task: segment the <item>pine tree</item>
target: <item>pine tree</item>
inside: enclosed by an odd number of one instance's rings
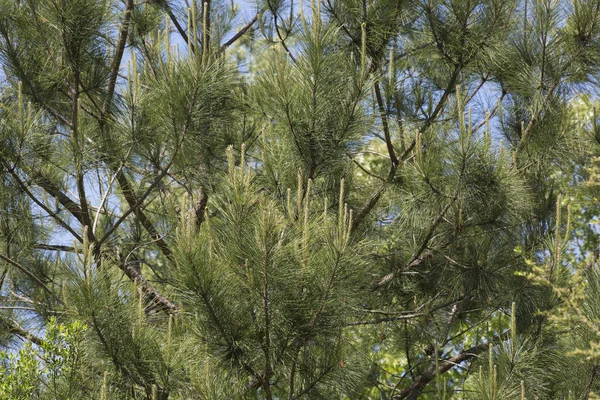
[[[600,391],[598,302],[597,167],[600,137],[594,103],[600,57],[600,0],[364,0],[260,1],[253,5],[222,1],[0,0],[0,141],[0,346],[0,399],[90,398],[109,399],[587,399]]]

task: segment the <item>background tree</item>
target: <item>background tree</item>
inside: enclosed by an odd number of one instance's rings
[[[309,4],[270,0],[250,5],[217,1],[0,0],[0,54],[3,70],[0,94],[0,283],[2,358],[1,398],[174,399],[205,398],[532,399],[589,398],[598,387],[597,242],[593,218],[598,215],[594,161],[599,144],[594,103],[600,52],[600,1],[523,0],[315,1]]]

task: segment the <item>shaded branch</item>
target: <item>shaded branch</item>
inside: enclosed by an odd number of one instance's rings
[[[41,288],[49,294],[56,298],[57,301],[63,305],[64,305],[63,301],[59,297],[39,278],[33,273],[19,263],[0,253],[0,259],[13,266],[26,275],[31,279]]]
[[[288,38],[286,34],[286,38],[283,38],[280,31],[278,23],[278,18],[277,14],[273,9],[269,1],[267,2],[269,7],[269,8],[272,13],[274,18],[273,22],[275,27],[275,30],[280,42],[285,50],[289,56],[292,62],[296,62],[295,58],[289,49],[284,40]]]
[[[15,321],[11,319],[7,318],[0,318],[0,324],[4,325],[7,329],[8,333],[16,335],[37,345],[41,346],[46,343],[42,338],[28,331],[23,328]]]
[[[59,217],[57,213],[54,212],[34,195],[11,167],[5,166],[7,170],[23,191],[29,198],[41,208],[61,226],[71,233],[79,242],[83,242],[83,239],[74,231],[72,227]],[[71,201],[68,197],[66,198]]]
[[[162,179],[167,173],[171,163],[174,160],[172,159],[169,164],[153,182],[140,197],[136,199],[127,211],[123,213],[119,219],[114,224],[104,235],[98,242],[96,246],[100,247],[112,234],[130,214],[135,212],[137,216],[145,227],[147,223],[152,228],[147,231],[153,236],[159,235],[158,234],[154,227],[143,213],[136,212],[149,195],[150,195]],[[164,243],[160,235],[157,239],[157,244],[159,240]],[[164,255],[170,255],[170,251],[166,249],[168,253]]]
[[[81,216],[82,224],[86,227],[87,239],[91,242],[95,242],[95,236],[91,228],[91,221],[87,201],[84,179],[83,167],[84,149],[83,140],[81,140],[78,121],[79,107],[79,88],[80,76],[78,67],[73,66],[74,82],[74,86],[72,92],[72,146],[73,156],[75,163],[75,169],[76,185],[79,198],[79,207],[81,211]]]
[[[80,251],[74,247],[61,245],[45,244],[35,244],[34,247],[35,249],[53,251],[58,251],[71,252],[75,253],[75,252],[79,253]]]
[[[350,322],[343,325],[345,326],[349,326],[370,325],[377,324],[387,322],[391,322],[403,320],[408,320],[426,315],[423,313],[413,313],[415,314],[410,314],[391,317],[381,318],[372,320],[358,321]]]
[[[85,221],[83,216],[83,212],[78,204],[64,193],[53,183],[40,173],[36,173],[31,177],[37,186],[41,187],[47,193],[51,196],[57,199],[57,201],[79,221],[83,226]]]
[[[392,400],[403,400],[401,399],[415,400],[419,397],[423,390],[437,375],[445,373],[461,363],[469,360],[488,349],[491,342],[486,342],[473,347],[439,363],[439,369],[436,369],[436,365],[434,364],[427,370],[420,375],[411,385],[391,397]],[[500,337],[496,337],[494,342],[500,340]],[[510,330],[506,330],[502,335],[506,334]]]
[[[387,188],[393,181],[397,171],[401,164],[408,159],[416,144],[416,136],[400,156],[397,164],[392,163],[388,176],[387,181],[383,183],[381,187],[368,199],[357,213],[352,224],[352,230],[355,230],[376,205]],[[445,106],[450,94],[454,92],[459,75],[462,68],[460,64],[455,67],[444,92],[431,115],[425,121],[419,130],[418,135],[425,133],[429,128],[438,118]]]
[[[116,49],[115,57],[112,66],[107,88],[107,92],[100,120],[103,128],[103,123],[110,111],[120,67],[124,53],[124,51],[127,41],[131,16],[133,10],[134,4],[133,0],[126,0],[126,6],[122,23],[119,34],[119,38]]]
[[[374,84],[375,93],[379,111],[384,133],[385,141],[389,156],[393,167],[397,168],[399,161],[396,155],[394,147],[391,138],[390,134],[388,121],[387,116],[383,102],[380,86],[378,80]]]
[[[407,265],[410,267],[418,265],[431,256],[431,253],[424,253],[428,247],[429,243],[433,236],[436,230],[439,225],[443,220],[445,215],[454,203],[458,197],[456,194],[453,198],[443,209],[430,227],[428,232],[421,245],[417,251],[413,256]],[[376,285],[376,287],[380,287],[384,285],[395,277],[398,271],[394,271],[384,276]]]

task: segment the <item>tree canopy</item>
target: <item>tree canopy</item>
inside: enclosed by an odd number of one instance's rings
[[[258,0],[252,3],[215,0],[0,0],[0,348],[0,399],[394,399],[590,399],[600,392],[600,253],[597,224],[600,213],[600,129],[596,112],[600,58],[600,0]]]

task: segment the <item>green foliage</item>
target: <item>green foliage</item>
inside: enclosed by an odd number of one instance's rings
[[[85,386],[90,383],[81,367],[86,363],[81,359],[82,343],[83,335],[87,327],[78,322],[67,325],[58,323],[55,318],[51,318],[46,325],[45,339],[35,345],[30,342],[24,344],[17,353],[11,352],[0,352],[0,360],[2,376],[0,380],[0,395],[3,399],[14,400],[38,398],[42,399],[59,397],[67,399],[83,397],[90,394],[89,388]]]
[[[552,399],[591,398],[600,391],[598,205],[600,136],[595,97],[600,62],[600,2],[577,0],[472,0],[259,2],[245,9],[229,1],[0,0],[0,277],[1,398],[14,399],[413,399]]]

